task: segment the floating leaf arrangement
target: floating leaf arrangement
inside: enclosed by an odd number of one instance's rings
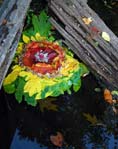
[[[85,65],[81,63],[78,62],[78,60],[74,59],[72,55],[67,48],[65,48],[59,45],[59,44],[53,36],[51,31],[52,27],[49,21],[47,20],[49,19],[47,15],[44,11],[42,11],[39,16],[32,14],[31,19],[31,27],[27,28],[23,31],[23,33],[21,41],[18,46],[13,63],[14,64],[10,73],[5,79],[3,84],[4,88],[5,91],[10,94],[15,94],[16,100],[20,103],[24,100],[30,105],[35,106],[40,99],[44,99],[49,96],[55,97],[65,93],[63,92],[67,91],[70,95],[72,87],[75,92],[77,92],[81,86],[81,78],[84,74],[88,73],[88,71]]]

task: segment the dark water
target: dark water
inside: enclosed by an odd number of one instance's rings
[[[57,111],[45,109],[41,112],[41,106],[38,104],[36,108],[29,106],[27,106],[25,102],[19,105],[13,96],[4,94],[3,90],[0,93],[0,149],[27,149],[25,148],[32,149],[43,149],[45,146],[48,149],[59,149],[53,145],[50,140],[50,135],[54,134],[57,132],[61,132],[64,137],[65,143],[68,147],[63,146],[62,149],[118,149],[118,120],[117,115],[113,114],[112,107],[106,104],[103,99],[103,94],[101,89],[101,92],[96,92],[95,89],[99,87],[99,86],[93,76],[90,75],[82,80],[83,85],[78,93],[74,93],[71,95],[66,94],[57,98],[52,101],[53,104],[57,105]],[[85,113],[96,117],[97,121],[94,125],[94,121],[88,121],[84,114]],[[49,102],[53,98],[48,98]]]

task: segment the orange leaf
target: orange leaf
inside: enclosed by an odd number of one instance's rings
[[[112,96],[110,90],[106,89],[104,91],[104,100],[110,104],[113,104]]]
[[[83,17],[82,19],[85,24],[88,25],[92,22],[92,18],[90,16],[89,18]]]

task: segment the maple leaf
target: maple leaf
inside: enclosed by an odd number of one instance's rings
[[[93,125],[97,124],[98,122],[98,121],[95,115],[92,116],[88,113],[83,113],[83,114],[87,121],[88,121]]]
[[[57,105],[52,103],[52,102],[57,100],[57,98],[50,98],[52,97],[48,98],[44,100],[40,100],[39,103],[41,112],[44,112],[44,109],[55,111],[58,111],[58,106]]]

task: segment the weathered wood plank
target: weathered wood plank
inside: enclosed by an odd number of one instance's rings
[[[32,0],[5,0],[3,4],[0,9],[0,88],[2,84],[2,82],[5,76],[12,61],[19,39],[20,38],[23,26],[23,24],[28,8],[31,1]]]
[[[67,47],[68,46],[72,48],[72,49],[77,55],[90,69],[94,74],[98,74],[98,76],[113,87],[118,89],[118,39],[115,34],[111,31],[99,17],[87,4],[85,1],[79,0],[50,0],[49,5],[49,6],[56,16],[56,17],[51,18],[51,22],[66,40]],[[93,22],[90,25],[86,26],[82,20],[83,17],[92,17]],[[103,31],[108,33],[109,34],[111,39],[110,42],[105,41],[101,36],[101,34]],[[100,34],[96,34],[91,31],[92,27],[96,27],[100,32]],[[61,24],[57,23],[61,21]],[[98,43],[98,46],[96,46],[96,43]]]

